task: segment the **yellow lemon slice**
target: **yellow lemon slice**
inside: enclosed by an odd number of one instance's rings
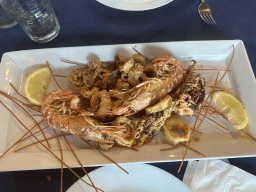
[[[213,94],[212,102],[212,106],[227,120],[233,125],[235,129],[243,129],[248,123],[248,115],[246,110],[242,103],[233,95],[227,92],[223,91],[218,91]]]
[[[27,76],[23,85],[23,89],[25,97],[29,100],[32,104],[41,105],[43,100],[45,97],[46,88],[47,88],[50,82],[50,71],[48,67],[44,67],[42,68],[36,69]]]

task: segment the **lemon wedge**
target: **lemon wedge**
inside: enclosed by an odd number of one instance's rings
[[[233,125],[235,129],[242,129],[247,126],[248,122],[248,115],[246,110],[242,103],[233,95],[227,92],[223,91],[218,91],[214,93],[212,97],[212,106],[227,120]]]
[[[48,67],[44,67],[35,70],[28,75],[25,80],[23,84],[23,89],[25,97],[33,104],[40,105],[42,104],[43,100],[45,97],[46,88],[47,88],[50,82],[50,71]]]

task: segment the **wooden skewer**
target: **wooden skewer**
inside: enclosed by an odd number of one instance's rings
[[[251,135],[242,129],[240,130],[250,137],[255,140],[256,140],[256,138]]]
[[[205,116],[205,118],[206,118],[211,121],[215,123],[221,127],[227,130],[229,130],[227,128],[221,125],[212,119],[208,117],[204,115],[200,114],[201,116]],[[193,115],[193,117],[197,117],[195,116]],[[201,120],[200,118],[199,120]]]
[[[61,181],[60,192],[64,191],[63,190],[63,153],[61,145],[59,138],[55,129],[52,130],[54,131],[56,138],[57,136],[57,139],[60,151],[61,157]]]
[[[40,142],[34,142],[30,144],[29,144],[18,149],[13,152],[15,153],[28,147],[39,143]],[[59,137],[64,136],[62,135],[57,135],[47,138],[49,140]],[[41,142],[45,141],[45,139],[39,141],[41,141]],[[71,134],[65,134],[68,135],[73,135]],[[23,139],[24,140],[27,138]]]
[[[195,129],[192,133],[188,142],[188,147],[187,147],[184,155],[182,161],[178,170],[178,174],[180,171],[186,156],[188,149],[192,139],[191,139],[195,133],[195,130],[198,130],[200,126],[203,122],[204,118],[205,120],[206,115],[205,116],[203,116],[203,118],[197,127],[196,129],[195,127],[197,123],[197,119],[198,121],[199,117],[201,114],[203,108],[206,103],[207,102],[204,102],[201,109],[200,110],[197,117],[196,116],[196,120],[194,125],[194,129]],[[207,114],[208,111],[210,106],[208,106],[205,113],[206,114]],[[217,82],[219,73],[219,71],[216,78],[216,82]],[[209,94],[206,100],[212,95],[210,94]],[[213,90],[214,92],[214,87]],[[211,93],[213,93],[212,91]],[[216,86],[216,83],[215,84]]]
[[[43,131],[42,130],[41,126],[40,126],[33,116],[29,113],[28,112],[28,111],[17,102],[15,102],[17,101],[11,98],[13,97],[6,96],[7,98],[11,100],[21,108],[32,120],[36,123],[39,128],[39,129],[43,135],[43,136],[46,140],[46,142],[49,148],[51,148],[51,147]]]
[[[8,152],[17,144],[30,132],[28,132],[25,134],[13,144],[3,153],[0,157],[1,158]],[[43,120],[41,121],[35,125],[31,128],[28,130],[32,131],[39,123],[43,122]],[[1,103],[3,102],[1,101],[0,101]]]
[[[52,76],[58,87],[62,90],[63,90],[56,80],[51,68],[48,62],[46,60],[46,63],[50,70],[50,72]]]
[[[54,139],[54,138],[58,137],[63,136],[69,147],[73,153],[77,160],[81,166],[81,167],[89,179],[90,180],[91,180],[89,175],[88,174],[82,165],[80,161],[74,151],[66,138],[66,136],[73,135],[71,134],[64,134],[63,131],[61,135],[59,135],[51,137],[48,138],[48,140]],[[23,147],[20,148],[13,152],[17,152],[19,151],[35,144],[37,144],[40,142],[35,142],[33,143],[32,143]],[[20,141],[20,142],[32,136],[30,134],[30,136],[25,138]],[[33,134],[35,135],[37,133],[41,132],[39,131],[35,133]],[[46,140],[40,140],[42,142]],[[92,185],[94,185],[92,181],[91,181]],[[49,127],[49,126],[45,128],[43,129],[45,129]],[[96,189],[95,189],[96,191],[98,190]]]
[[[29,132],[42,146],[48,151],[57,159],[60,161],[61,161],[61,159],[47,147],[35,136],[33,134],[25,125],[21,122],[9,108],[1,101],[0,102],[8,111],[9,111],[22,126],[28,131],[29,131]],[[90,186],[93,187],[92,185],[87,182],[72,170],[67,164],[63,162],[64,165],[77,177],[85,183]],[[103,192],[104,192],[104,191],[98,188],[97,189],[99,190]]]
[[[21,142],[33,136],[31,135],[30,135],[22,139],[21,138],[19,142]],[[48,126],[44,128],[42,128],[42,131],[43,131],[48,128],[50,127]],[[40,130],[34,133],[35,136],[36,134],[41,132]],[[24,136],[29,133],[28,131]],[[41,122],[44,121],[43,119]],[[48,139],[48,138],[47,137],[47,139]]]
[[[233,60],[235,51],[234,49],[234,45],[232,46],[233,48],[233,52],[232,57],[227,69],[219,81],[217,81],[218,77],[218,74],[216,79],[217,83],[215,83],[213,90],[214,91],[216,86],[219,84],[228,71]],[[186,153],[187,155],[188,148],[191,142],[191,138],[188,143],[188,146],[183,157],[182,161],[178,170],[179,173],[180,171],[182,166],[185,159]],[[205,115],[199,125],[196,129],[195,128],[196,124],[198,118],[197,117],[196,120],[194,128],[195,130],[197,130],[200,126],[204,119],[205,119],[206,115]],[[192,138],[195,132],[194,130],[191,136]],[[206,100],[208,99],[211,94],[209,94]],[[206,113],[208,111],[209,107],[209,105],[207,109]],[[212,100],[212,99],[211,97],[210,104]],[[201,114],[201,109],[199,113],[200,114]],[[204,102],[203,107],[205,103],[206,102]],[[218,73],[219,75],[219,70]],[[197,116],[198,117],[199,117],[199,115]]]
[[[67,77],[67,76],[55,75],[53,76],[58,77],[68,78]]]
[[[205,157],[207,157],[207,156],[196,150],[190,147],[183,143],[180,143],[184,146],[187,147],[193,151]]]
[[[232,48],[233,46],[233,52],[230,63],[229,64],[226,71],[225,72],[222,76],[220,80],[217,82],[216,86],[218,86],[221,81],[225,76],[229,70],[230,67],[234,57],[235,49],[233,44]]]
[[[256,138],[255,138],[251,135],[242,129],[240,130],[250,137],[255,140],[256,140]],[[220,113],[213,108],[212,108],[217,114],[222,116]],[[226,128],[225,128],[225,129],[229,130]],[[207,100],[206,102],[208,103]],[[222,126],[220,125],[222,127],[224,126]],[[212,119],[212,121],[213,121],[213,120]],[[215,121],[215,123],[216,123],[216,122]],[[219,125],[218,123],[217,124]]]
[[[62,192],[63,180],[63,155],[61,155],[62,159],[61,157],[61,171],[62,169],[61,174],[61,190]],[[52,76],[55,82],[61,90],[63,90],[57,81],[54,75],[48,62],[46,61],[47,64],[50,70]],[[67,144],[68,144],[71,150],[76,158],[80,163],[81,167],[83,167],[81,163],[76,155],[73,150],[71,146],[70,146],[68,141],[67,141],[65,136],[64,135],[63,133],[63,135],[64,137]],[[84,168],[84,170],[87,176],[92,184],[92,186],[97,192],[97,189],[94,184],[91,180],[89,176],[85,170]],[[59,143],[59,138],[57,137],[59,144],[59,145],[61,149],[60,141]],[[57,136],[55,129],[54,131]]]
[[[60,61],[65,62],[67,63],[76,65],[84,67],[87,65],[85,64],[73,61],[67,59],[61,58]]]
[[[98,152],[100,153],[108,159],[115,164],[122,170],[126,173],[129,174],[129,173],[120,166],[113,160],[102,152],[92,145],[87,141],[81,138],[80,139],[82,140],[94,149]]]
[[[23,102],[9,95],[2,91],[0,91],[0,94],[6,97],[6,98],[10,98],[18,102],[19,102],[24,106],[33,110],[37,112],[41,112],[37,109],[36,109],[30,105]]]
[[[38,112],[39,112],[41,111],[35,108],[35,105],[33,105],[27,104],[13,97],[12,98],[21,103],[23,104],[21,105],[23,105]],[[18,91],[10,82],[11,87],[13,88],[15,92],[27,101],[29,102],[28,99],[18,92]]]
[[[9,83],[16,93],[26,100],[28,101],[26,97],[25,97],[17,91],[17,89],[11,84],[13,83]]]
[[[233,90],[235,88],[227,88],[217,87],[214,89],[220,89],[224,91],[229,90]],[[215,86],[204,86],[206,87],[213,88]]]
[[[204,71],[202,70],[209,71],[230,71],[226,69],[200,69],[196,68],[198,69],[192,69],[195,70],[201,70]]]
[[[175,149],[181,146],[181,143],[180,143],[175,146],[169,148],[161,149],[159,150],[161,151],[165,151]]]
[[[198,151],[192,148],[187,146],[187,145],[183,143],[180,143],[175,146],[170,148],[160,149],[160,151],[163,151],[175,149],[181,146],[182,145],[189,148],[191,150],[205,157],[207,156]]]
[[[71,146],[63,132],[61,132],[67,144],[75,157],[80,165],[82,169],[90,181],[92,185],[96,192],[98,192],[98,191],[90,177],[86,170],[84,168],[81,162],[77,156],[75,152]]]
[[[144,58],[150,62],[152,62],[152,60],[151,60],[145,56],[133,47],[131,48],[140,55],[144,57]]]
[[[190,128],[193,132],[194,130],[198,133],[203,134],[203,133],[199,131],[192,128]]]

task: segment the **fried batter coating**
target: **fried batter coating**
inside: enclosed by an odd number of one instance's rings
[[[91,111],[95,112],[98,111],[99,107],[100,107],[100,103],[101,99],[100,100],[100,95],[101,94],[97,93],[93,95],[92,94],[90,101],[90,107]]]
[[[148,78],[146,74],[144,73],[142,73],[140,77],[140,78],[142,81],[143,82],[148,80]]]
[[[145,109],[146,114],[150,114],[165,110],[166,109],[170,107],[171,105],[172,107],[172,99],[170,95],[168,95],[160,99],[160,101],[156,104],[152,106]]]
[[[123,93],[124,92],[116,89],[114,90],[109,90],[109,95],[110,93],[111,98],[115,98],[119,100],[124,100],[125,98],[125,94]]]
[[[134,54],[136,55],[132,55],[134,56],[132,57],[134,61],[134,63],[138,63],[142,65],[143,66],[145,66],[145,59],[142,55],[138,54]]]
[[[90,99],[91,97],[99,92],[100,92],[100,88],[98,87],[94,87],[90,90],[87,86],[83,86],[80,91],[81,94],[86,98]]]
[[[163,130],[162,131],[166,139],[170,142],[175,145],[179,143],[180,142],[188,141],[190,138],[190,128],[187,124],[186,122],[179,118],[170,118],[172,119],[167,119],[163,126]],[[182,131],[184,135],[182,136],[178,136],[171,132],[171,130],[178,130]]]
[[[140,82],[139,78],[141,78],[139,77],[143,74],[143,70],[144,68],[141,64],[137,63],[130,69],[130,71],[128,73],[128,83],[133,87],[139,84]]]
[[[126,62],[126,60],[122,57],[118,55],[116,55],[115,58],[115,65],[118,69],[120,65],[121,66],[125,64]]]
[[[133,66],[134,65],[134,61],[132,57],[130,60],[129,60],[125,63],[123,64],[125,65],[119,66],[119,69],[121,72],[128,73]]]
[[[96,79],[98,76],[101,77],[102,73],[106,72],[107,70],[102,67],[103,65],[101,61],[99,60],[93,60],[95,61],[91,61],[88,65],[89,65],[89,68],[86,70],[84,70],[83,75],[83,81],[87,87],[91,87],[95,83]]]
[[[126,91],[130,89],[130,87],[129,83],[125,82],[124,82],[120,79],[118,79],[116,87],[117,90],[122,91]]]
[[[151,65],[146,65],[148,66],[144,67],[144,74],[149,78],[150,78],[154,77],[155,71],[153,66]]]
[[[73,70],[68,76],[68,81],[75,87],[73,88],[79,89],[85,85],[83,81],[83,73],[84,69],[75,69],[77,70]]]
[[[99,143],[99,145],[100,149],[104,150],[108,150],[113,147],[113,143]]]
[[[127,128],[129,132],[133,133],[135,130],[136,125],[136,121],[134,121],[124,116],[120,116],[118,117],[113,121],[112,126],[123,126]],[[115,140],[118,144],[123,146],[130,147],[134,144],[135,140],[134,136],[132,135],[128,136],[130,137],[120,137]]]
[[[101,102],[100,103],[100,107],[96,114],[96,116],[101,117],[99,118],[104,118],[106,117],[108,112],[111,110],[111,106],[112,102],[111,101],[110,94],[105,90],[104,90],[99,93],[100,95]]]

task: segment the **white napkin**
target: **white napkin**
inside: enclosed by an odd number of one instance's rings
[[[256,176],[244,171],[221,160],[201,160],[199,161],[189,161],[186,170],[184,177],[183,182],[188,185],[193,192],[214,192],[218,191],[223,192],[256,192]]]

